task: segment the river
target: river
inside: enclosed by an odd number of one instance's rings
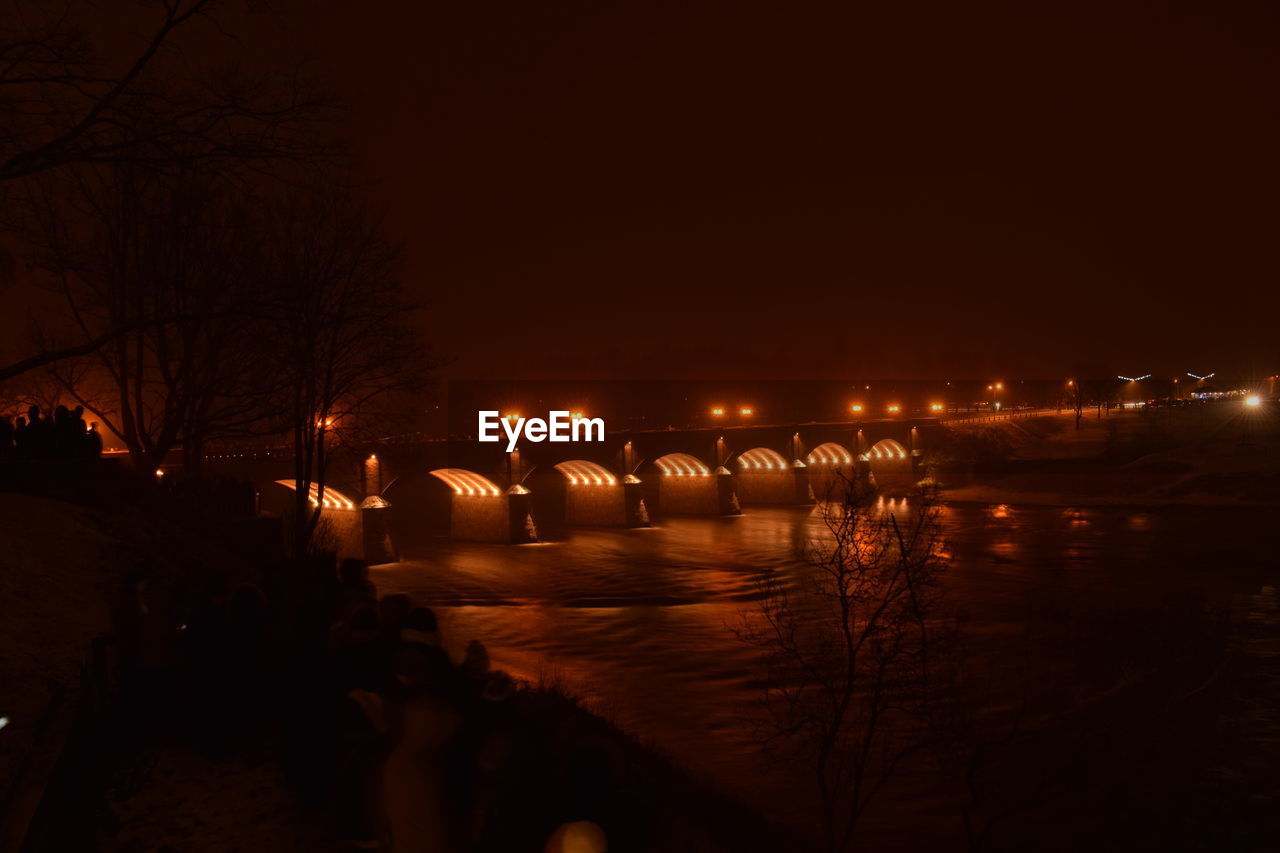
[[[404,561],[373,570],[380,593],[403,592],[436,608],[455,658],[469,639],[483,640],[495,665],[534,682],[559,682],[592,708],[720,786],[731,789],[778,819],[796,822],[811,799],[804,779],[791,770],[764,766],[749,721],[758,713],[761,675],[757,652],[737,639],[731,629],[756,607],[757,584],[763,571],[804,572],[797,550],[821,529],[815,508],[752,508],[734,518],[672,518],[649,530],[580,529],[557,543],[510,547],[427,540],[406,548]],[[1268,633],[1277,625],[1273,514],[1253,510],[944,504],[940,515],[950,560],[943,594],[976,658],[1001,686],[991,704],[1006,703],[1008,690],[1028,667],[1076,685],[1108,686],[1173,665],[1197,688],[1201,661],[1209,683],[1223,677],[1215,660],[1235,660],[1227,676],[1245,686],[1217,702],[1200,728],[1205,739],[1227,734],[1237,740],[1276,735],[1275,672],[1280,655]],[[886,847],[911,847],[923,836],[899,831],[910,815],[932,824],[931,841],[959,838],[949,798],[887,792],[884,807],[869,813],[867,831]],[[1201,775],[1250,773],[1236,764],[1256,759],[1216,751],[1211,758],[1188,756]],[[882,498],[880,508],[902,512],[906,504]],[[1185,686],[1167,678],[1169,691]]]

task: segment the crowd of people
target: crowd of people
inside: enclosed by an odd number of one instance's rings
[[[31,404],[25,417],[20,415],[15,419],[8,415],[0,416],[0,458],[13,458],[49,460],[94,459],[101,455],[103,445],[97,422],[86,422],[84,416],[85,408],[79,405],[72,409],[58,405],[49,416],[43,415],[39,406]]]
[[[634,821],[616,791],[614,773],[618,762],[606,744],[588,739],[551,744],[520,709],[521,689],[508,674],[491,668],[485,646],[473,640],[456,663],[446,650],[435,612],[397,593],[379,598],[363,561],[346,560],[327,594],[323,650],[311,663],[294,656],[283,679],[267,662],[272,620],[267,598],[254,585],[240,585],[187,632],[193,670],[199,672],[192,704],[198,711],[197,731],[226,741],[247,742],[274,697],[283,697],[281,737],[285,767],[307,799],[326,808],[342,847],[401,853],[461,853],[465,851],[535,851],[539,853],[601,853],[629,848],[606,840]]]

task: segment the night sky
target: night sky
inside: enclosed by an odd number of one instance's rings
[[[407,280],[455,377],[1049,377],[1080,373],[1265,375],[1280,370],[1276,341],[1277,290],[1278,13],[1274,3],[599,3],[531,2],[362,4],[295,1],[278,19],[251,24],[284,53],[305,55],[351,109],[345,121],[395,233],[407,240]]]

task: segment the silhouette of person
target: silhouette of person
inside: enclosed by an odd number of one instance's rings
[[[74,425],[70,412],[66,406],[58,405],[54,410],[52,426],[52,457],[58,459],[67,459],[71,457],[75,446]]]
[[[70,431],[72,436],[69,447],[69,454],[74,458],[90,458],[90,444],[86,441],[88,429],[84,414],[84,405],[78,405],[71,411],[71,427]]]
[[[103,445],[97,422],[92,422],[84,438],[86,449],[86,456],[92,459],[96,459],[100,457],[103,449]]]
[[[27,425],[30,451],[32,458],[46,459],[51,456],[53,439],[53,424],[47,419],[42,417],[40,407],[32,404],[28,409],[28,421]]]
[[[30,431],[25,416],[18,416],[15,423],[13,439],[16,453],[20,456],[25,456],[29,455],[30,449]]]

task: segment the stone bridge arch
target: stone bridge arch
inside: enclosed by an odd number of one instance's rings
[[[636,468],[642,495],[650,512],[674,515],[726,515],[740,512],[732,477],[723,469],[716,469],[693,454],[681,451],[672,451],[641,461]]]
[[[787,505],[813,502],[813,495],[809,485],[807,466],[800,460],[789,460],[781,453],[769,447],[761,446],[748,449],[730,456],[727,466],[735,474],[738,494],[743,504]]]
[[[909,449],[894,438],[882,438],[864,452],[859,459],[867,463],[873,481],[878,488],[894,491],[899,491],[912,487],[915,482],[915,461]]]
[[[563,526],[637,527],[650,525],[649,513],[641,492],[639,479],[630,475],[619,476],[599,461],[588,459],[570,459],[535,468],[525,478],[531,489],[530,503],[543,536],[557,536]]]

